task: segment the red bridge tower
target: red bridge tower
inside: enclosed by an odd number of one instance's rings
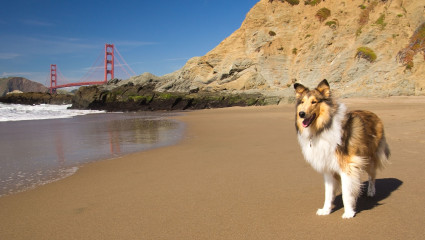
[[[57,77],[56,64],[51,64],[50,69],[50,92],[51,94],[56,93],[57,79]]]
[[[104,60],[105,67],[104,72],[105,70],[104,82],[106,83],[108,80],[108,75],[110,75],[110,79],[114,79],[114,45],[112,44],[105,44],[105,62]]]

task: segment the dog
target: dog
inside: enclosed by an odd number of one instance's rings
[[[298,83],[294,84],[296,99],[296,128],[298,140],[301,147],[304,158],[315,170],[324,175],[325,191],[325,199],[323,208],[317,210],[316,215],[329,215],[332,210],[332,204],[336,193],[341,185],[344,212],[342,218],[346,219],[353,218],[355,214],[356,201],[361,191],[361,175],[365,170],[369,175],[367,196],[372,197],[376,194],[375,185],[376,173],[386,165],[390,156],[390,150],[385,138],[383,123],[378,116],[371,112],[362,110],[348,111],[344,103],[338,103],[332,98],[329,84],[325,78],[315,89],[311,90]]]

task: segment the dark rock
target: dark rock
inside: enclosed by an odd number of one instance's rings
[[[122,80],[115,78],[110,80],[106,83],[109,85],[115,85],[119,83],[121,80],[122,82]]]
[[[28,92],[26,93],[10,93],[5,96],[1,97],[0,98],[0,102],[6,103],[21,104],[31,105],[42,104],[53,104],[58,105],[67,104],[71,104],[73,96],[72,95],[62,94],[55,94],[35,92]]]
[[[265,105],[265,97],[259,94],[239,94],[235,95],[219,93],[201,92],[186,94],[182,93],[164,92],[154,92],[148,87],[140,85],[131,85],[127,84],[115,88],[111,90],[106,90],[100,86],[81,87],[74,95],[72,108],[81,109],[91,109],[111,111],[144,111],[167,110],[180,110],[193,109],[216,108],[238,106]]]
[[[96,101],[102,100],[104,101],[106,100],[106,96],[102,95],[100,89],[96,86],[84,86],[82,87],[81,87],[76,91],[72,100],[72,108],[79,109],[88,109],[90,104],[91,104]]]

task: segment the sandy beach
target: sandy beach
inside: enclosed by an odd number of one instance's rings
[[[294,124],[294,105],[201,110],[187,113],[182,116],[173,117],[187,124],[184,139],[175,145],[132,154],[120,158],[87,164],[71,177],[24,192],[0,198],[0,239],[264,239],[423,239],[425,218],[425,176],[425,97],[393,97],[378,99],[342,99],[350,109],[366,109],[376,113],[383,119],[388,142],[392,151],[391,164],[382,172],[378,173],[377,194],[374,198],[361,197],[358,201],[356,218],[348,220],[342,220],[343,208],[340,194],[336,199],[334,211],[328,216],[316,216],[315,211],[323,205],[324,191],[322,176],[314,171],[304,160],[297,142]]]

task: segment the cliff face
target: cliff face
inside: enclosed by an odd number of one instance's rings
[[[4,96],[9,92],[13,92],[11,91],[18,90],[24,92],[47,92],[48,88],[41,84],[36,82],[31,81],[25,78],[19,77],[10,77],[8,78],[4,78],[0,79],[0,96]]]
[[[240,28],[204,56],[191,58],[183,68],[175,72],[157,78],[147,73],[129,80],[137,84],[152,82],[156,83],[156,90],[163,91],[229,91],[260,92],[267,95],[288,96],[294,95],[291,86],[294,82],[300,82],[309,86],[313,86],[326,77],[339,96],[378,96],[401,95],[425,95],[425,49],[414,52],[412,59],[407,66],[400,63],[397,53],[409,46],[414,31],[423,31],[419,28],[425,21],[425,2],[418,0],[363,1],[359,0],[341,1],[337,0],[315,1],[302,1],[297,5],[288,4],[295,1],[271,0],[261,0],[250,10]],[[303,3],[305,2],[320,2],[316,5]]]

